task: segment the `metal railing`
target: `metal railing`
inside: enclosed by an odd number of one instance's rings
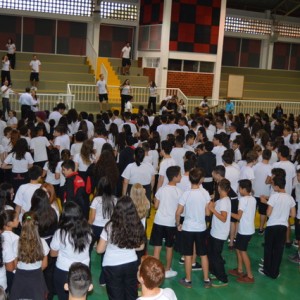
[[[101,63],[100,70],[101,74],[103,74],[104,78],[108,78],[109,74],[107,69],[103,63]]]
[[[98,98],[95,91],[96,85],[68,84],[67,93],[74,95],[74,99],[75,103],[80,102],[98,103]],[[149,93],[149,87],[143,87],[131,86],[131,94],[133,97],[133,106],[136,102],[139,105],[145,105],[148,103]],[[157,104],[167,96],[172,95],[177,95],[178,99],[183,99],[186,105],[188,105],[188,99],[185,95],[180,89],[176,88],[157,88],[158,99]],[[109,103],[113,103],[120,104],[120,86],[108,86],[109,99]]]
[[[234,104],[234,113],[237,114],[241,112],[244,113],[248,113],[252,115],[256,112],[264,111],[270,115],[273,113],[276,106],[281,101],[271,100],[268,101],[264,100],[231,100]],[[98,98],[96,92],[95,85],[68,84],[68,93],[74,95],[74,101],[75,105],[81,103],[86,102],[90,104],[94,103],[98,105]],[[166,96],[173,95],[177,95],[179,99],[183,99],[188,113],[193,113],[195,107],[199,107],[202,100],[200,97],[198,99],[194,98],[187,98],[185,94],[178,88],[158,88],[157,91],[158,96],[157,103],[160,103]],[[147,106],[149,95],[149,89],[146,87],[131,86],[131,93],[133,97],[133,106],[142,105]],[[300,114],[300,101],[298,102],[284,101],[286,102],[281,102],[285,114],[293,113],[296,114]],[[120,105],[120,91],[119,86],[108,86],[109,98],[109,103],[112,104]],[[214,107],[209,111],[214,112],[225,108],[226,100],[217,99],[213,99],[208,102],[209,106]]]
[[[39,103],[37,107],[38,111],[43,111],[47,110],[52,111],[55,106],[60,102],[64,103],[67,107],[67,109],[74,108],[74,97],[75,96],[70,93],[66,93],[68,94],[38,94]],[[11,109],[17,112],[21,112],[21,106],[19,103],[19,96],[16,94],[12,94],[11,93],[10,98]]]
[[[267,115],[272,115],[277,104],[280,103],[282,107],[285,114],[292,113],[298,115],[300,112],[300,102],[293,101],[295,102],[286,101],[282,102],[274,100],[268,100],[270,101],[262,100],[231,100],[234,105],[234,114],[243,113],[248,113],[252,116],[254,113],[263,111],[263,112],[269,114]],[[226,100],[209,100],[208,103],[209,106],[214,108],[211,109],[210,112],[220,111],[221,109],[225,110]],[[188,113],[193,113],[195,107],[199,107],[202,99],[189,99],[188,102],[188,108],[187,106]],[[213,106],[218,105],[217,107]]]

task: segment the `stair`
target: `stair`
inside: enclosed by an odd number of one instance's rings
[[[240,75],[244,75],[244,90],[243,99],[258,100],[268,100],[291,101],[300,101],[300,72],[295,71],[277,70],[266,70],[247,68],[226,67],[222,67],[221,73],[220,94],[220,98],[226,98],[227,94],[228,78],[229,74]]]
[[[95,83],[93,74],[90,73],[90,68],[86,62],[86,57],[48,54],[37,54],[37,58],[41,61],[41,66],[40,81],[38,87],[38,92],[47,94],[58,93],[66,93],[68,83],[83,84],[93,84]],[[24,53],[18,52],[16,55],[16,66],[15,70],[11,70],[11,77],[13,85],[12,88],[18,92],[23,92],[26,86],[30,86],[29,75],[30,77],[30,71],[29,64],[33,55],[32,53]],[[0,53],[1,57],[6,53]]]

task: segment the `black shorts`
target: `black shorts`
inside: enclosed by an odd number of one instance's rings
[[[236,241],[235,248],[238,250],[243,251],[247,251],[248,245],[251,239],[252,235],[242,235],[238,233],[237,232]]]
[[[105,94],[99,94],[99,102],[108,101],[108,94],[107,93]]]
[[[267,204],[261,202],[259,197],[255,197],[257,201],[258,211],[260,215],[266,215],[267,210],[268,206]]]
[[[153,226],[150,239],[150,245],[155,246],[162,246],[162,242],[164,238],[165,240],[165,246],[168,247],[173,247],[175,239],[176,229],[176,227],[171,227],[160,225],[154,223]]]
[[[233,199],[235,200],[231,200],[231,213],[233,213],[237,214],[238,212],[238,201],[239,203],[238,199]],[[231,218],[230,222],[237,223],[238,221],[238,220],[232,217]]]
[[[295,218],[295,237],[297,241],[300,241],[300,219]]]
[[[128,58],[122,58],[122,67],[129,66],[131,66],[131,60]]]
[[[30,81],[37,81],[38,83],[39,79],[39,73],[35,72],[31,72],[30,77]]]
[[[196,255],[198,256],[202,256],[207,255],[207,236],[206,231],[200,232],[194,232],[182,231],[182,245],[181,250],[182,255],[188,256],[192,256],[193,254],[193,247],[195,243],[196,251]]]

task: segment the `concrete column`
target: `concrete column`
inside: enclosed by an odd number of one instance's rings
[[[219,30],[218,44],[217,51],[217,57],[215,65],[214,76],[213,84],[212,99],[214,100],[218,100],[219,98],[220,83],[221,75],[222,60],[223,46],[225,27],[226,8],[226,4],[227,0],[222,0],[221,3],[220,19]]]
[[[160,62],[158,70],[158,78],[157,85],[163,88],[166,88],[167,86],[168,67],[169,49],[170,32],[171,22],[172,0],[165,0],[164,2],[163,19],[161,37],[161,43]]]
[[[267,65],[267,69],[270,70],[272,69],[273,53],[274,47],[274,43],[269,43],[268,48],[268,54]]]

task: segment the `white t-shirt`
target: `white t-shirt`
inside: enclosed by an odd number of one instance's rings
[[[237,164],[242,158],[240,150],[238,148],[234,150],[234,159]]]
[[[180,166],[182,175],[184,172],[184,158],[185,154],[187,151],[187,149],[182,147],[183,148],[175,147],[174,147],[171,152],[170,154],[173,159],[175,160],[176,164],[176,165]]]
[[[181,180],[176,186],[182,190],[184,192],[190,189],[191,189],[191,183],[189,179],[189,176],[187,175],[182,175]]]
[[[7,49],[7,53],[10,54],[14,54],[16,50],[16,47],[14,43],[10,43],[12,44],[6,44]]]
[[[59,149],[60,153],[65,149],[69,150],[70,148],[70,139],[68,135],[66,134],[58,136],[55,139],[54,144],[55,146],[59,146],[60,147]]]
[[[252,181],[253,181],[255,177],[254,172],[252,167],[246,165],[242,167],[240,173],[240,180],[247,179],[251,180]]]
[[[98,196],[94,198],[90,206],[90,208],[95,210],[96,211],[95,218],[93,224],[93,225],[101,227],[104,227],[109,220],[111,218],[103,218],[102,203],[102,197],[100,196]],[[114,198],[114,204],[115,206],[117,202],[117,198]]]
[[[9,98],[9,94],[13,92],[12,91],[8,86],[4,85],[1,87],[2,97],[3,98]]]
[[[98,80],[96,84],[98,87],[98,94],[107,94],[106,86],[106,82],[103,78],[103,80]]]
[[[253,185],[252,188],[254,192],[254,196],[257,197],[261,197],[259,196],[264,195],[269,196],[270,194],[270,184],[265,183],[267,178],[271,172],[272,168],[273,167],[269,164],[265,164],[261,162],[259,162],[253,167],[254,175]]]
[[[18,261],[17,266],[18,269],[27,270],[33,270],[40,269],[42,266],[42,259],[41,261],[37,261],[33,263],[27,263],[20,261]],[[41,239],[41,240],[43,251],[44,256],[46,256],[49,254],[50,250],[50,249],[46,241],[42,238]]]
[[[200,185],[199,189],[190,189],[184,192],[179,200],[179,204],[184,207],[184,215],[185,213],[184,221],[182,226],[182,230],[190,232],[202,232],[206,230],[205,211],[206,206],[210,201],[210,197],[208,192]]]
[[[71,156],[73,157],[76,155],[74,154],[79,154],[81,150],[82,144],[83,144],[81,141],[80,143],[76,143],[72,144],[70,151],[71,152]]]
[[[216,165],[222,165],[222,154],[223,156],[225,149],[226,151],[226,146],[225,148],[222,144],[222,146],[215,146],[212,151],[212,153],[216,155]]]
[[[75,154],[74,158],[73,156],[73,161],[78,164],[78,171],[85,172],[86,172],[91,163],[93,163],[93,162],[95,159],[94,157],[90,157],[90,163],[88,164],[85,163],[82,159],[81,155],[79,154]]]
[[[55,122],[54,128],[55,127],[57,126],[59,121],[62,116],[58,111],[54,111],[52,112],[51,112],[48,119],[51,120],[53,119]]]
[[[176,295],[172,289],[168,288],[163,288],[165,289],[160,289],[160,293],[154,296],[148,297],[142,297],[142,296],[137,299],[138,300],[177,300],[177,299]]]
[[[244,211],[243,212],[242,216],[239,222],[238,231],[239,234],[246,235],[250,235],[254,234],[255,230],[255,224],[254,224],[256,208],[256,199],[252,196],[246,196],[239,198],[239,203],[238,210]]]
[[[154,219],[154,223],[160,225],[171,227],[175,227],[176,223],[175,216],[179,200],[182,195],[183,192],[177,187],[175,186],[167,185],[160,188],[155,195],[156,199],[160,200],[159,201],[159,205]]]
[[[167,135],[171,132],[169,132],[169,128],[168,124],[162,124],[158,126],[157,127],[157,132],[159,133],[161,141],[162,141],[167,139]]]
[[[20,186],[15,196],[14,202],[15,204],[20,206],[21,208],[21,212],[19,216],[20,223],[22,220],[22,218],[24,213],[29,211],[31,207],[31,200],[32,196],[37,189],[40,188],[41,184],[36,184],[28,183]]]
[[[296,175],[296,172],[294,164],[293,164],[289,161],[280,161],[273,164],[273,168],[280,168],[285,170],[286,174],[286,181],[285,190],[290,196],[292,192],[292,187],[293,179]],[[268,175],[271,176],[271,174]]]
[[[54,251],[58,251],[58,255],[56,265],[57,268],[64,271],[69,271],[70,266],[75,262],[80,262],[88,266],[89,266],[90,260],[89,251],[89,247],[91,240],[90,241],[82,252],[75,251],[73,245],[70,244],[69,239],[69,234],[67,233],[62,243],[60,236],[60,229],[58,229],[55,233],[51,242],[50,246]]]
[[[18,123],[18,119],[17,118],[13,116],[14,117],[8,117],[7,120],[7,126],[11,126],[19,124]]]
[[[131,132],[133,136],[135,136],[137,132],[137,128],[136,128],[135,124],[134,124],[130,122],[124,122],[126,123],[122,123],[119,127],[119,132],[122,132],[124,124],[128,124],[131,128]]]
[[[93,148],[94,149],[96,153],[95,152],[96,157],[99,157],[101,153],[103,145],[108,142],[106,141],[107,140],[101,137],[97,137],[93,138],[94,145]]]
[[[236,192],[238,191],[238,183],[240,176],[240,170],[232,165],[230,165],[225,167],[225,178],[229,180],[231,184],[232,189]]]
[[[125,46],[122,48],[122,57],[128,59],[130,58],[130,53],[131,49],[130,45],[129,47]]]
[[[285,193],[280,193],[274,192],[270,197],[268,201],[268,205],[272,206],[272,212],[267,222],[267,226],[283,225],[287,227],[288,226],[288,222],[290,211],[291,208],[295,206],[295,202],[294,200],[289,194]]]
[[[175,166],[176,164],[175,160],[172,158],[164,158],[160,164],[159,174],[160,176],[164,176],[164,180],[162,186],[165,186],[169,181],[166,175],[166,170],[171,166]]]
[[[53,185],[57,185],[60,184],[60,180],[59,179],[55,179],[55,173],[52,173],[49,169],[49,164],[47,161],[42,169],[46,171],[46,175],[45,182]]]
[[[134,185],[132,184],[139,183],[142,185],[149,185],[151,182],[152,176],[155,175],[155,171],[152,165],[151,164],[142,162],[140,166],[139,166],[134,162],[135,163],[128,164],[121,176],[124,178],[129,180],[129,184]]]
[[[39,71],[41,63],[39,60],[31,60],[30,64],[29,64],[32,70],[30,71],[32,72],[39,73]]]
[[[55,172],[56,173],[60,174],[60,179],[59,177],[60,183],[61,188],[63,185],[64,187],[65,181],[65,177],[62,173],[62,165],[63,161],[59,161],[61,162],[58,162]]]
[[[47,149],[50,145],[50,144],[47,138],[43,136],[37,136],[39,137],[32,138],[30,144],[30,150],[31,148],[34,152],[34,161],[37,162],[46,161],[48,160]]]
[[[13,165],[12,166],[12,173],[26,173],[28,170],[28,165],[30,165],[34,162],[32,157],[30,153],[28,152],[26,152],[24,158],[20,160],[17,160],[15,157],[15,153],[12,153],[8,154],[8,155],[4,161],[4,163]]]
[[[214,215],[213,214],[212,220],[212,224],[211,233],[210,231],[211,236],[217,239],[224,240],[226,240],[229,234],[230,228],[231,208],[231,202],[229,197],[226,197],[216,201],[216,204],[215,208],[218,213],[221,213],[222,211],[227,212],[227,216],[226,221],[225,223],[220,220]]]
[[[116,266],[129,263],[137,260],[137,257],[135,249],[119,248],[118,246],[111,243],[109,238],[109,234],[105,228],[102,231],[101,235],[101,239],[107,241],[107,245],[103,261],[103,266]]]
[[[10,61],[8,60],[6,61],[2,61],[2,70],[5,71],[9,71],[10,69]]]

